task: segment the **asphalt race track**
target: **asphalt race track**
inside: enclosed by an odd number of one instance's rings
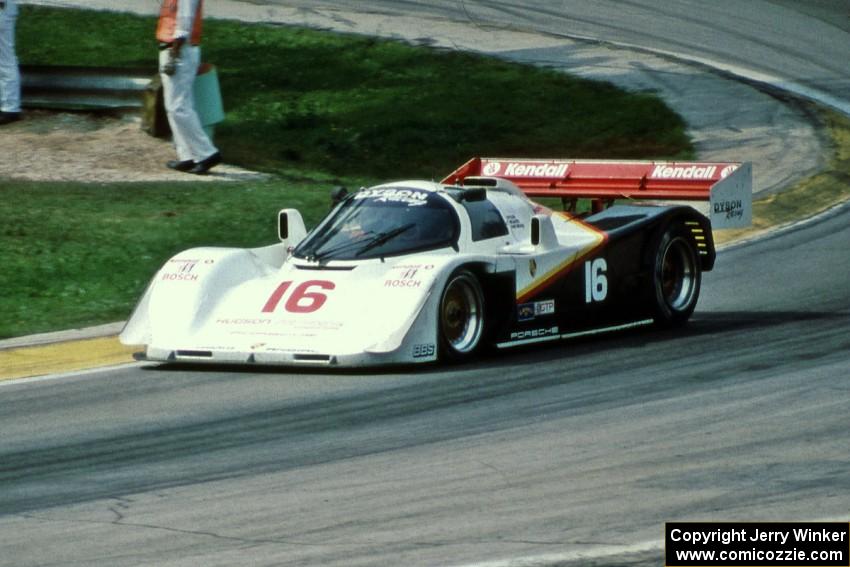
[[[572,565],[659,565],[663,522],[689,520],[847,520],[850,507],[850,381],[850,204],[807,223],[722,251],[715,271],[705,275],[701,302],[690,326],[679,332],[639,331],[512,352],[455,368],[363,374],[293,373],[159,368],[141,365],[0,385],[0,565]],[[543,2],[434,2],[427,2],[434,10],[463,6],[474,17],[524,19],[528,27],[556,26],[562,18],[585,22],[587,33],[622,33],[637,16],[628,10],[595,12],[611,2],[548,2],[546,18],[525,7]],[[775,51],[756,62],[759,69],[839,98],[850,72],[837,64],[833,50],[795,44],[788,47],[800,63],[781,66],[783,42],[774,42]],[[734,26],[735,17],[711,10],[713,26],[727,30],[711,51],[713,58],[739,65],[731,53],[774,36],[769,26]],[[712,35],[695,33],[699,2],[620,2],[643,14],[653,4],[662,16],[687,28],[694,42],[713,43]],[[783,22],[798,35],[823,26],[823,14],[838,4],[818,1],[815,14],[794,13],[779,3],[758,3],[783,11]],[[424,2],[370,2],[422,11]],[[658,36],[650,33],[612,39],[638,44]],[[661,49],[689,49],[694,45],[679,37]],[[358,2],[310,2],[356,7]]]
[[[846,97],[850,74],[845,64],[848,52],[846,33],[850,26],[850,9],[843,0],[750,0],[743,2],[732,0],[707,1],[599,0],[588,2],[581,0],[531,0],[511,1],[489,0],[325,0],[264,0],[264,4],[296,6],[309,10],[325,7],[386,13],[409,14],[532,29],[572,37],[578,37],[654,50],[708,63],[726,70],[739,71],[794,91],[828,94],[846,110],[850,104]]]

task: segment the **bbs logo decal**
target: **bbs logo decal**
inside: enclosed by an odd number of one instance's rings
[[[420,358],[431,357],[436,354],[436,348],[434,344],[418,344],[413,346],[413,358]]]

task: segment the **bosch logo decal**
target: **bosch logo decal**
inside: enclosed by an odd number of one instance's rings
[[[198,275],[189,273],[164,273],[161,279],[164,281],[191,281],[193,282],[198,280]]]
[[[193,272],[198,263],[198,260],[177,260],[173,259],[168,263],[177,264],[175,272],[164,272],[161,279],[165,281],[197,281],[198,275]]]
[[[163,271],[160,279],[164,281],[182,281],[195,282],[200,278],[196,267],[201,264],[200,272],[205,272],[208,267],[215,262],[213,259],[204,259],[203,261],[196,259],[187,259],[178,258],[169,260],[168,264],[172,269],[168,271]]]
[[[418,288],[423,285],[423,281],[417,277],[420,270],[430,271],[434,269],[434,264],[406,264],[393,267],[393,271],[397,272],[397,276],[389,278],[384,281],[384,287],[403,288]]]
[[[422,281],[418,280],[410,279],[387,279],[384,283],[384,287],[401,288],[418,288],[422,286]]]

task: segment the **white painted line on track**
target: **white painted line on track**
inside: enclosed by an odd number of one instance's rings
[[[716,248],[718,252],[732,249],[765,239],[778,236],[791,231],[804,228],[808,226],[822,221],[828,218],[842,213],[844,209],[850,207],[850,201],[846,201],[834,205],[812,216],[804,218],[800,220],[769,228],[764,231],[749,237],[726,243]]]
[[[453,567],[556,567],[566,563],[601,559],[663,550],[663,540],[652,540],[633,544],[589,546],[585,549],[569,551],[561,553],[543,554],[539,555],[461,564],[456,565]],[[802,523],[846,523],[847,518],[829,518],[803,519],[798,521]],[[763,520],[766,522],[775,520]]]
[[[542,567],[560,565],[565,563],[625,555],[661,550],[663,546],[656,540],[627,545],[607,545],[590,547],[586,549],[570,551],[562,553],[546,554],[541,555],[480,562],[459,565],[455,567]]]

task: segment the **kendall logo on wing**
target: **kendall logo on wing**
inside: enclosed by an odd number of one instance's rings
[[[562,178],[566,176],[568,165],[567,163],[525,163],[511,162],[506,165],[503,175],[510,177],[549,178]]]
[[[656,165],[649,178],[658,179],[682,179],[709,180],[714,178],[718,167],[711,165],[703,166],[694,165],[690,166],[678,166]]]

